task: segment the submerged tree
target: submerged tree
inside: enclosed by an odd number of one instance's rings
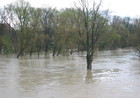
[[[29,41],[31,37],[29,33],[30,31],[30,27],[29,29],[30,25],[30,19],[31,21],[30,11],[30,7],[31,7],[29,3],[30,2],[26,2],[23,0],[18,0],[18,1],[7,6],[7,8],[14,18],[14,23],[13,21],[14,28],[18,29],[15,31],[17,31],[19,42],[18,40],[19,44],[18,43],[19,47],[19,51],[17,57],[17,58],[22,55],[23,55],[23,54],[26,48],[27,49],[29,45],[29,42],[31,41]]]
[[[75,28],[76,30],[75,23],[76,23],[74,19],[74,9],[64,9],[66,10],[61,10],[59,14],[58,20],[58,24],[55,30],[55,48],[53,49],[57,48],[57,54],[58,56],[61,51],[66,52],[70,51],[70,54],[72,54],[74,48],[76,48],[76,41],[77,37],[76,33],[77,35]],[[55,55],[55,50],[54,53]]]
[[[133,21],[128,17],[123,18],[116,16],[112,17],[112,21],[108,21],[109,17],[107,9],[106,11],[101,10],[102,0],[99,0],[99,2],[85,0],[80,0],[79,5],[79,7],[77,4],[76,8],[68,8],[60,10],[55,9],[51,8],[35,8],[31,7],[29,3],[23,0],[18,0],[14,3],[10,4],[6,7],[5,8],[0,10],[0,18],[2,23],[7,23],[11,25],[12,25],[17,33],[16,33],[18,37],[13,43],[16,48],[16,53],[18,50],[18,54],[17,57],[21,56],[25,53],[30,53],[30,57],[34,51],[35,54],[37,52],[39,58],[39,54],[43,51],[47,54],[47,52],[51,50],[53,52],[53,56],[58,55],[62,52],[64,53],[68,53],[72,54],[75,50],[82,51],[86,51],[87,69],[92,69],[92,63],[95,51],[98,49],[101,50],[105,48],[106,49],[112,49],[128,47],[133,45],[139,52],[139,19],[137,19]],[[1,42],[0,43],[1,46],[4,46],[3,43],[5,42],[5,47],[9,48],[10,47],[14,47],[12,46],[14,45],[10,46],[9,39],[0,37]],[[131,38],[134,41],[130,41]]]
[[[57,25],[58,25],[58,11],[56,9],[52,8],[43,8],[42,19],[42,25],[43,31],[45,36],[46,35],[49,37],[44,40],[45,55],[47,55],[47,53],[49,50],[50,49],[51,49],[54,44],[55,40],[54,42],[54,37]],[[55,48],[54,49],[55,51]]]
[[[108,11],[102,11],[100,10],[102,2],[101,0],[98,4],[95,2],[91,2],[93,3],[88,2],[88,0],[82,0],[80,1],[80,5],[81,6],[77,7],[77,11],[78,10],[80,14],[81,12],[82,22],[81,22],[83,30],[86,35],[86,43],[83,44],[85,44],[87,56],[86,55],[87,65],[87,69],[92,69],[92,64],[93,58],[95,51],[97,43],[101,35],[102,31],[104,27],[107,23],[108,19]],[[92,4],[91,6],[89,5]]]
[[[43,12],[42,9],[38,8],[31,8],[30,10],[31,14],[30,12],[31,17],[30,26],[30,32],[29,33],[31,37],[30,41],[29,45],[30,44],[29,48],[30,48],[29,52],[30,50],[30,57],[31,57],[33,52],[37,52],[38,56],[38,59],[43,46],[44,39],[48,37],[44,35],[42,29],[43,29],[42,26],[42,22],[41,24],[42,17],[41,17]]]

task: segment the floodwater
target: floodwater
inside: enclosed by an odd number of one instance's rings
[[[81,55],[74,54],[69,56],[61,56],[51,57],[53,56],[43,57],[43,56],[38,60],[36,56],[31,59],[27,57],[18,59],[11,57],[0,57],[0,98],[140,98],[140,59],[136,57],[131,49],[120,49],[112,51],[105,51],[99,52],[95,56],[93,63],[93,70],[86,70],[85,54]]]

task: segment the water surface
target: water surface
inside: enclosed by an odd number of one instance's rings
[[[112,51],[106,51],[98,52],[95,56],[93,63],[93,70],[86,70],[85,54],[81,54],[77,55],[76,53],[70,56],[59,56],[54,57],[50,56],[44,57],[43,56],[38,60],[36,56],[31,59],[27,57],[18,59],[11,57],[4,57],[0,56],[0,98],[140,98],[140,61],[137,57],[133,55],[133,51],[130,49],[120,49]]]

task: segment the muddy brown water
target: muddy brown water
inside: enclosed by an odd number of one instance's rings
[[[36,56],[31,59],[27,57],[23,58],[17,59],[13,57],[4,57],[0,56],[0,98],[140,98],[140,62],[139,58],[134,55],[132,49],[118,49],[118,50],[98,52],[95,56],[93,63],[93,70],[86,70],[85,54],[81,54],[77,55],[76,53],[72,55],[68,56],[64,56],[52,57],[53,56],[42,57],[38,60]]]

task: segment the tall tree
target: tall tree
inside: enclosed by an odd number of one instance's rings
[[[92,67],[93,55],[94,55],[97,42],[99,39],[101,35],[102,30],[106,24],[108,20],[108,11],[102,11],[100,10],[102,2],[101,0],[98,4],[94,2],[91,3],[87,0],[82,0],[80,1],[80,5],[78,8],[77,6],[77,10],[81,13],[83,20],[82,22],[85,34],[86,34],[86,44],[85,42],[87,57],[86,55],[87,65],[87,69],[92,69]],[[89,5],[92,4],[92,6]]]
[[[31,37],[30,34],[27,33],[30,31],[30,27],[29,29],[30,25],[31,18],[30,13],[30,7],[31,7],[29,3],[30,2],[27,2],[23,0],[20,0],[16,1],[16,2],[9,5],[8,6],[7,8],[12,14],[14,18],[15,16],[14,21],[13,23],[18,32],[17,35],[18,33],[19,43],[19,52],[17,56],[17,58],[23,54],[25,49],[29,46],[29,42],[31,41],[29,41]]]
[[[58,25],[58,20],[57,22],[58,18],[57,20],[58,16],[58,11],[56,9],[52,8],[43,8],[42,19],[42,24],[44,35],[47,35],[49,37],[44,40],[45,56],[50,48],[50,45],[54,45],[54,38],[56,26]]]
[[[137,56],[140,57],[140,18],[135,19],[133,20],[134,22],[134,32],[133,33],[135,34],[131,35],[132,37],[133,45]]]
[[[38,8],[32,8],[30,9],[31,13],[30,12],[31,16],[31,20],[30,27],[30,32],[29,33],[31,37],[30,42],[30,58],[32,54],[32,52],[37,52],[38,56],[39,59],[40,50],[41,51],[43,46],[43,42],[44,40],[47,36],[44,35],[42,30],[42,28],[43,30],[41,21],[42,19],[42,13],[43,13],[42,9]]]
[[[71,50],[70,52],[72,55],[73,49],[74,47],[75,49],[76,45],[77,34],[75,29],[76,29],[75,25],[74,14],[74,9],[63,9],[65,10],[61,10],[58,18],[58,24],[60,25],[57,25],[55,36],[55,44],[57,44],[58,51],[58,55],[61,51],[62,50],[67,52],[67,50]]]

